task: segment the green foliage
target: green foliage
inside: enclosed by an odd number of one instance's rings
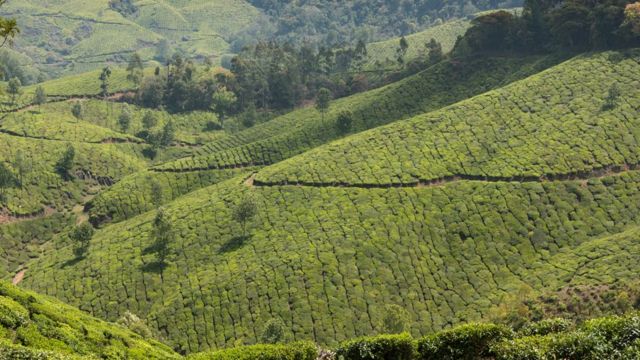
[[[159,209],[156,214],[153,224],[153,229],[152,233],[154,240],[153,250],[156,254],[158,263],[162,266],[166,263],[167,258],[170,252],[169,246],[174,242],[175,238],[174,230],[169,218],[167,216],[164,209]]]
[[[329,109],[332,96],[332,95],[330,90],[325,88],[321,88],[318,92],[316,99],[316,108],[322,115],[324,121],[324,115],[327,111]]]
[[[69,180],[73,178],[73,175],[71,174],[75,161],[75,148],[71,145],[69,145],[66,150],[56,164],[55,167],[56,172],[65,180]]]
[[[398,334],[403,332],[407,329],[410,322],[408,313],[405,309],[397,305],[394,304],[385,306],[384,310],[384,314],[381,326],[382,332],[389,334]]]
[[[94,229],[90,224],[85,222],[75,227],[71,232],[70,237],[75,243],[75,252],[76,256],[80,257],[84,256],[89,246],[90,241],[95,233]]]
[[[22,93],[22,84],[19,78],[15,77],[11,79],[10,79],[7,86],[7,93],[11,95],[12,103],[12,104],[16,104],[16,100],[18,96]],[[0,29],[0,37],[2,31]]]
[[[242,236],[246,238],[246,232],[247,224],[255,218],[258,214],[258,207],[254,199],[250,197],[244,197],[241,201],[233,210],[232,216],[233,220],[241,225],[242,229]]]
[[[60,302],[32,293],[23,291],[12,285],[2,282],[0,286],[0,359],[72,359],[89,358],[116,359],[175,359],[180,358],[171,349],[153,340],[145,340],[125,328],[99,320]]]
[[[410,360],[415,359],[415,349],[414,342],[410,335],[405,333],[397,335],[381,335],[373,337],[367,337],[351,340],[341,343],[336,351],[336,358],[344,360]]]
[[[336,122],[336,125],[340,133],[345,134],[349,133],[351,131],[353,122],[353,115],[352,113],[348,111],[344,111],[338,115]]]
[[[285,335],[284,330],[284,326],[283,322],[279,319],[270,319],[265,325],[261,338],[261,343],[266,344],[277,344],[283,342]]]
[[[42,86],[38,86],[35,91],[35,93],[32,102],[35,105],[41,105],[45,104],[47,100],[46,93],[43,87]]]
[[[131,57],[128,64],[127,69],[128,74],[127,75],[127,79],[133,83],[137,86],[139,86],[141,82],[144,75],[144,68],[142,60],[138,53],[134,53]]]
[[[504,339],[509,339],[512,335],[511,331],[507,327],[491,324],[466,324],[450,330],[446,330],[424,338],[418,342],[418,347],[419,359],[424,360],[471,360],[476,359],[491,358],[493,354],[491,349],[492,345]]]
[[[213,93],[212,102],[212,107],[213,111],[217,114],[222,126],[226,115],[230,113],[235,105],[237,100],[236,96],[233,92],[229,91],[224,87],[220,87]]]
[[[291,344],[281,345],[258,345],[234,348],[208,353],[199,353],[188,357],[189,360],[252,360],[256,359],[265,360],[316,360],[318,352],[315,344],[308,342],[296,342]]]
[[[81,102],[75,102],[72,107],[71,110],[72,115],[73,115],[78,121],[83,119],[84,112],[83,107]]]
[[[0,163],[0,195],[3,199],[0,199],[4,201],[4,197],[5,197],[7,189],[12,187],[16,185],[16,178],[12,171],[3,163]]]
[[[158,121],[156,115],[151,111],[147,111],[142,119],[142,124],[145,130],[149,130],[155,127],[156,126]]]
[[[554,318],[552,319],[545,319],[538,322],[531,322],[526,324],[518,333],[525,336],[545,335],[565,332],[569,330],[573,327],[573,323],[568,320],[560,318]]]
[[[100,95],[106,98],[109,94],[110,84],[110,78],[112,74],[112,69],[108,66],[104,68],[103,69],[99,77],[100,83]]]

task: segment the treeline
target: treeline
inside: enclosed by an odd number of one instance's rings
[[[474,19],[472,28],[457,43],[453,53],[457,55],[488,52],[549,52],[561,50],[584,51],[640,46],[640,3],[627,0],[604,0],[600,1],[584,0],[526,0],[521,16],[505,11],[497,11]]]
[[[261,9],[267,14],[271,24],[270,36],[280,41],[296,41],[301,39],[333,45],[360,40],[371,41],[413,33],[419,30],[451,19],[471,15],[484,10],[522,6],[522,0],[359,0],[334,1],[312,0],[299,1],[281,0],[249,0],[253,5]],[[260,30],[264,31],[267,26],[261,24]],[[256,31],[252,36],[258,35]]]
[[[212,71],[211,65],[200,66],[177,55],[170,60],[165,68],[156,68],[154,75],[143,77],[142,62],[135,54],[129,65],[129,79],[140,84],[135,100],[139,105],[151,108],[164,108],[172,112],[181,112],[197,110],[214,110],[222,123],[228,115],[241,113],[244,126],[251,126],[256,120],[256,111],[280,111],[290,109],[310,101],[315,101],[318,94],[328,92],[330,98],[337,98],[368,90],[373,86],[365,72],[364,67],[368,52],[366,44],[361,40],[354,45],[337,48],[317,47],[307,44],[298,46],[269,40],[246,47],[232,59],[229,70]],[[424,45],[424,56],[410,63],[404,60],[409,44],[403,37],[398,43],[397,56],[397,69],[401,70],[410,65],[414,68],[422,68],[428,63],[438,62],[443,57],[441,44],[433,40]]]

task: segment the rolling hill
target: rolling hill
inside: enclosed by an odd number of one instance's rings
[[[118,215],[120,222],[107,225],[93,236],[87,258],[74,261],[73,246],[65,236],[52,239],[42,255],[30,263],[22,284],[114,321],[127,310],[142,316],[176,348],[191,352],[256,342],[267,319],[281,318],[292,340],[311,339],[328,346],[349,338],[379,332],[385,304],[398,304],[410,312],[411,334],[421,335],[464,322],[482,320],[488,311],[524,285],[539,293],[571,285],[598,285],[631,279],[635,270],[639,203],[635,113],[638,108],[636,51],[595,53],[579,56],[528,77],[547,60],[531,59],[489,67],[496,80],[489,88],[472,88],[469,95],[437,102],[432,96],[443,92],[401,92],[415,97],[394,96],[378,112],[360,112],[353,98],[335,102],[334,113],[348,108],[357,114],[353,135],[321,146],[339,136],[318,129],[332,129],[331,123],[310,132],[315,138],[263,167],[239,168],[231,179],[179,196],[164,206],[175,236],[166,267],[158,266],[153,247],[152,225],[155,211]],[[204,147],[202,156],[218,146],[217,156],[251,141],[254,132],[299,124],[304,130],[311,110],[302,110]],[[232,220],[233,206],[249,195],[259,206],[248,237],[240,237],[240,225]],[[367,94],[371,104],[382,103],[381,96],[412,82],[436,86],[426,74]],[[190,177],[216,170],[216,166],[191,166],[194,160],[179,160]],[[614,84],[620,91],[607,107],[604,100]],[[243,165],[244,158],[228,156],[228,165]],[[150,169],[156,172],[175,166],[172,162]],[[396,120],[392,124],[359,133],[354,132]],[[120,195],[134,192],[123,183]],[[284,134],[293,139],[296,128]]]
[[[88,2],[75,0],[55,1],[9,0],[2,10],[2,15],[19,17],[23,33],[16,41],[16,49],[30,57],[35,65],[47,73],[78,73],[97,68],[106,63],[125,63],[134,51],[138,51],[145,60],[152,60],[166,50],[170,57],[173,51],[180,51],[189,57],[219,57],[230,51],[229,44],[234,34],[251,25],[261,14],[258,10],[243,0],[219,1],[166,1],[148,0],[135,2],[136,11],[132,13],[123,12],[109,6],[110,0],[101,0]],[[162,49],[163,42],[167,45]]]

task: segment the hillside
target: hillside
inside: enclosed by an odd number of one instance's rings
[[[31,292],[27,292],[0,281],[0,359],[52,359],[59,360],[89,358],[116,359],[175,359],[180,358],[170,348],[150,338],[145,338],[122,326],[108,323],[92,317],[58,301]]]
[[[146,61],[165,56],[171,56],[173,51],[179,51],[190,57],[220,56],[229,52],[232,35],[248,27],[261,13],[243,0],[223,1],[135,1],[135,13],[120,12],[109,6],[110,0],[101,0],[88,2],[72,0],[49,2],[30,0],[9,0],[2,10],[2,15],[19,17],[23,33],[16,41],[16,49],[31,58],[35,66],[50,74],[63,73],[77,73],[97,68],[107,62],[121,64],[127,61],[132,52],[138,51]]]
[[[59,266],[74,259],[72,244],[65,238],[55,238],[43,256],[30,263],[23,284],[113,320],[128,310],[144,317],[176,347],[189,352],[256,342],[266,320],[281,318],[292,340],[310,339],[329,345],[356,336],[378,332],[385,304],[398,304],[410,312],[411,334],[421,335],[460,323],[478,320],[523,285],[537,292],[552,291],[568,285],[604,284],[633,278],[639,201],[636,142],[632,112],[638,108],[637,73],[640,68],[633,52],[584,54],[533,76],[443,108],[409,107],[399,119],[421,111],[427,113],[345,138],[262,169],[247,168],[231,179],[176,198],[164,208],[175,235],[166,266],[157,266],[152,233],[153,211],[105,227],[94,235],[86,258]],[[233,206],[249,195],[257,202],[259,216],[252,224],[249,238],[239,237],[240,226],[230,218]],[[612,107],[603,109],[603,100],[614,83],[621,90]],[[525,72],[506,71],[494,86]],[[272,124],[294,124],[291,117],[272,120]],[[363,111],[362,118],[378,121]],[[536,69],[529,61],[524,69]],[[366,128],[364,121],[356,129]]]

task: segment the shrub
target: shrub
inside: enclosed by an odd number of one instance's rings
[[[492,356],[491,351],[491,347],[494,343],[503,339],[511,337],[512,331],[506,327],[492,324],[470,324],[457,327],[450,330],[446,330],[424,338],[418,341],[418,349],[419,359],[428,360],[458,360],[469,359],[469,360]]]
[[[317,346],[310,342],[298,342],[285,345],[259,345],[240,347],[223,350],[207,353],[194,354],[187,359],[191,360],[253,360],[257,359],[264,360],[315,360],[318,354]]]
[[[548,335],[548,334],[564,332],[570,329],[573,325],[571,321],[566,319],[558,318],[552,319],[546,319],[538,322],[528,323],[520,330],[520,334],[525,336],[540,335]]]
[[[381,335],[373,337],[365,337],[344,342],[339,347],[336,352],[336,358],[342,360],[410,360],[414,358],[415,352],[415,348],[413,339],[408,333],[396,335]]]

